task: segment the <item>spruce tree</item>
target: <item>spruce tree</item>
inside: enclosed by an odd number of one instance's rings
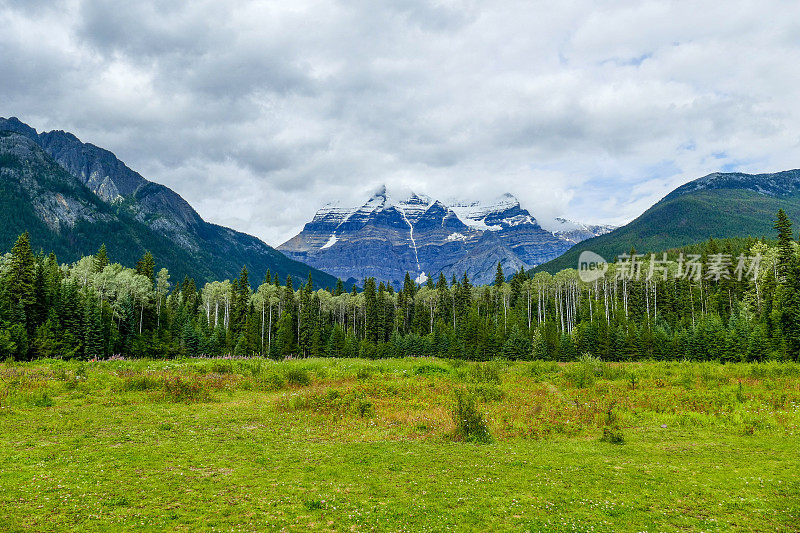
[[[20,302],[26,309],[34,303],[35,299],[35,259],[30,247],[30,241],[28,231],[20,235],[12,249],[10,266],[7,273],[7,281],[10,298],[15,303]]]
[[[782,208],[777,212],[777,219],[774,223],[774,227],[777,231],[777,235],[779,251],[777,268],[779,277],[782,281],[786,274],[792,260],[794,253],[792,241],[792,223]]]
[[[505,278],[502,267],[501,262],[498,261],[494,283],[494,286],[497,288],[501,287],[505,282]]]
[[[94,297],[90,297],[86,303],[84,321],[84,356],[88,359],[95,359],[103,357],[104,353],[103,346],[103,336],[101,316],[99,302]]]
[[[110,262],[107,253],[105,244],[102,244],[96,255],[94,257],[94,262],[93,266],[95,272],[102,272],[105,267],[109,265]]]
[[[378,311],[376,287],[376,279],[371,277],[365,280],[364,287],[365,313],[365,338],[372,342],[377,342],[378,336]]]
[[[145,276],[149,280],[153,281],[155,274],[155,262],[153,256],[149,250],[144,255],[139,261],[136,266],[136,273]]]
[[[282,357],[289,357],[295,354],[295,340],[292,316],[288,312],[284,312],[279,321],[276,337],[276,345],[278,348],[278,355]]]

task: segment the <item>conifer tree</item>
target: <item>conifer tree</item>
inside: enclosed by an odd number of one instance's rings
[[[791,261],[794,254],[792,242],[793,238],[791,229],[792,223],[782,208],[777,212],[777,219],[774,223],[773,227],[777,230],[779,253],[777,266],[779,277],[782,281],[790,266]]]
[[[147,279],[152,281],[154,279],[155,271],[155,263],[154,258],[150,251],[147,251],[144,255],[139,261],[136,266],[136,273],[145,276]]]
[[[34,287],[35,279],[35,262],[33,254],[30,247],[30,241],[28,232],[24,232],[17,240],[11,251],[11,258],[10,267],[7,274],[7,281],[9,294],[10,298],[13,303],[21,303],[25,309],[34,303],[35,299],[35,291]]]
[[[364,285],[365,317],[365,338],[372,342],[377,342],[378,336],[378,310],[376,288],[376,279],[371,277],[365,280]]]
[[[92,296],[87,303],[85,308],[84,327],[84,356],[88,359],[95,359],[100,358],[104,355],[103,350],[103,335],[101,317],[99,302]]]
[[[335,296],[339,296],[344,293],[344,288],[342,280],[339,278],[337,281],[333,295]]]
[[[501,287],[505,282],[505,278],[502,267],[501,262],[498,261],[494,283],[495,288]]]
[[[292,317],[288,312],[284,312],[279,321],[276,337],[276,344],[278,348],[278,355],[282,357],[289,357],[295,354],[295,341],[293,323]]]
[[[105,267],[109,265],[110,262],[107,253],[105,244],[102,244],[96,255],[94,257],[94,272],[102,272]]]

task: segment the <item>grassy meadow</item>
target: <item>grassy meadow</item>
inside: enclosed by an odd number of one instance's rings
[[[207,359],[70,362],[52,360],[0,364],[0,525],[1,531],[266,531],[501,531],[800,531],[800,365],[791,363],[733,364],[670,362],[608,364],[589,358],[576,363],[520,362],[467,363],[447,360],[408,358],[392,360],[314,359],[288,361]]]

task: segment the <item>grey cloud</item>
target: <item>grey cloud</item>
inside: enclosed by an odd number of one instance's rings
[[[190,2],[77,0],[67,3],[0,2],[0,100],[0,116],[16,115],[40,129],[63,128],[112,151],[143,175],[176,189],[210,221],[228,224],[277,244],[297,232],[320,205],[336,198],[355,205],[379,183],[410,187],[435,196],[491,196],[507,190],[517,195],[535,214],[617,223],[632,218],[674,186],[725,166],[755,172],[795,167],[800,135],[799,7],[781,2],[740,2],[698,5],[629,1],[598,8],[590,0],[553,4],[507,0],[489,3],[456,0],[388,2],[310,0],[284,3],[213,1]]]

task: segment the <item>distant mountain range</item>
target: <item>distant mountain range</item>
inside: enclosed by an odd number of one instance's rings
[[[328,274],[288,258],[255,237],[204,221],[182,197],[167,187],[149,181],[129,168],[112,153],[94,145],[82,142],[72,134],[62,131],[38,132],[14,117],[0,120],[0,248],[8,250],[18,235],[26,230],[30,232],[34,247],[56,252],[61,261],[71,261],[95,252],[104,242],[112,259],[132,265],[148,250],[153,253],[159,266],[166,266],[173,275],[173,280],[189,275],[199,282],[236,277],[244,264],[248,267],[252,281],[259,282],[268,269],[284,278],[289,275],[305,280],[310,272],[318,286],[335,286],[336,279]]]
[[[616,229],[558,219],[546,223],[539,221],[508,193],[491,202],[442,201],[414,193],[392,199],[383,187],[359,207],[350,208],[332,203],[322,208],[298,235],[274,249],[257,238],[204,221],[182,197],[167,187],[148,181],[109,152],[63,131],[39,132],[15,118],[0,119],[0,248],[9,249],[20,232],[30,231],[34,247],[56,252],[62,262],[93,253],[104,243],[113,259],[132,265],[149,249],[159,264],[169,268],[175,280],[189,274],[200,282],[235,277],[244,264],[257,282],[268,269],[284,278],[288,275],[304,280],[310,272],[318,286],[334,286],[337,277],[353,283],[370,276],[400,284],[408,271],[417,282],[444,273],[448,278],[465,274],[476,283],[491,283],[498,261],[509,274],[519,268],[554,271],[576,267],[580,252],[590,249],[609,260],[633,248],[642,253],[656,252],[713,238],[772,236],[775,213],[782,207],[793,220],[800,222],[800,169],[768,174],[712,173],[677,188],[629,224]]]
[[[712,173],[677,188],[630,223],[601,236],[582,241],[564,254],[538,268],[552,273],[567,268],[577,268],[579,255],[586,250],[594,251],[609,261],[633,248],[640,253],[653,253],[698,242],[710,238],[751,237],[774,236],[773,222],[779,209],[783,209],[792,220],[800,223],[800,169],[764,174],[726,173]]]
[[[611,231],[612,227],[584,225],[563,219],[554,220],[546,229],[509,193],[492,202],[443,202],[424,195],[412,193],[402,198],[392,199],[383,186],[360,207],[347,208],[335,203],[323,206],[299,234],[277,248],[290,257],[326,271],[343,279],[360,280],[368,276],[396,283],[402,282],[407,271],[417,283],[443,272],[449,278],[453,275],[460,277],[465,273],[476,283],[487,283],[493,281],[497,262],[501,263],[507,272],[530,268],[559,256],[577,242]]]

